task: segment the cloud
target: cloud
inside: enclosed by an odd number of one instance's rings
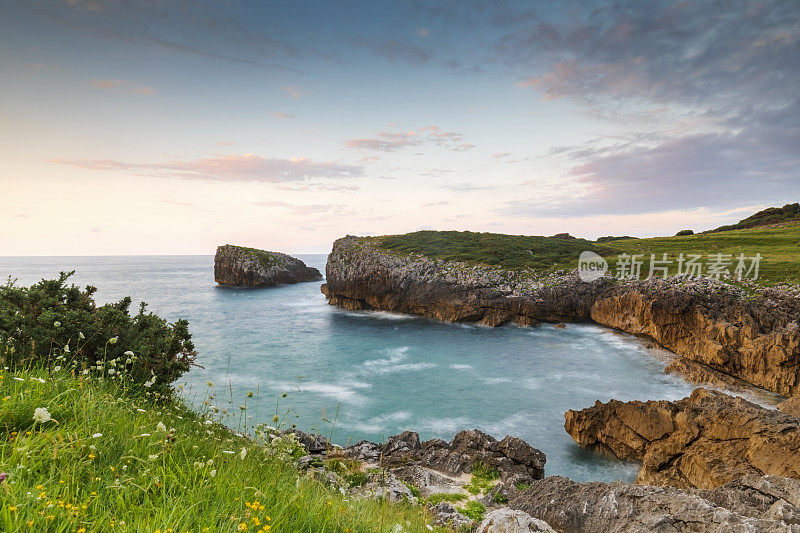
[[[320,213],[329,212],[340,206],[333,204],[300,205],[296,205],[280,201],[257,201],[253,204],[262,207],[278,207],[284,209],[293,214],[302,215],[311,215]]]
[[[271,116],[278,118],[285,118],[287,119],[292,118],[296,118],[296,115],[291,114],[283,112],[270,112]]]
[[[232,146],[234,143],[234,141],[219,141],[215,144],[222,146]]]
[[[338,179],[356,177],[364,175],[363,167],[339,163],[334,161],[316,162],[306,158],[267,158],[249,153],[238,155],[221,156],[187,161],[175,161],[160,163],[130,163],[114,160],[83,160],[53,159],[54,163],[67,164],[90,170],[107,170],[124,171],[133,174],[155,177],[226,181],[231,182],[251,181],[275,183],[295,182],[318,178]]]
[[[149,87],[135,84],[127,81],[115,79],[93,79],[90,83],[92,87],[99,89],[108,90],[116,92],[135,94],[150,95],[155,94],[155,91]]]
[[[510,152],[496,152],[492,154],[495,159],[501,159],[510,156]]]
[[[460,183],[455,183],[440,185],[439,188],[455,192],[469,192],[483,190],[490,190],[495,188],[496,186],[475,184],[473,183],[462,182]]]
[[[307,184],[293,185],[277,185],[276,188],[278,189],[290,191],[346,191],[350,192],[359,190],[359,186],[354,184],[337,184],[315,183],[305,183]]]
[[[573,167],[569,174],[575,178],[578,189],[551,196],[541,195],[537,184],[537,195],[527,200],[510,202],[500,211],[505,214],[519,216],[587,216],[609,214],[637,214],[677,209],[696,209],[701,208],[732,209],[746,200],[751,204],[780,205],[800,198],[800,180],[796,177],[800,158],[773,140],[767,131],[744,131],[737,133],[713,133],[690,135],[675,138],[667,137],[650,148],[633,144],[613,150],[599,150],[595,155],[589,150],[583,156],[583,162]],[[793,138],[783,140],[787,144],[800,142],[800,133]]]
[[[405,131],[386,131],[378,133],[375,137],[369,138],[352,139],[346,142],[346,147],[353,149],[389,152],[397,151],[410,146],[420,146],[424,144],[433,144],[441,146],[448,150],[455,151],[464,151],[471,150],[475,145],[465,142],[463,134],[449,131],[442,131],[436,124],[415,130]]]
[[[296,86],[284,86],[283,89],[290,98],[294,99],[298,99],[307,94],[307,92],[302,90]]]

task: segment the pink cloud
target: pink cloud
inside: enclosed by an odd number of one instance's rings
[[[346,147],[354,149],[390,152],[411,146],[418,146],[429,143],[438,145],[453,151],[463,151],[471,149],[475,146],[464,141],[463,134],[455,132],[443,131],[436,125],[431,125],[417,130],[403,131],[389,131],[379,132],[375,137],[367,138],[352,139],[346,142]]]
[[[117,92],[135,94],[150,95],[155,94],[155,90],[147,86],[137,85],[127,81],[115,79],[94,79],[90,82],[93,88],[94,87],[98,89],[115,91]]]
[[[157,177],[228,181],[255,181],[276,183],[308,180],[314,178],[344,178],[362,176],[364,172],[363,167],[343,164],[335,161],[318,162],[305,158],[267,158],[249,153],[248,154],[232,155],[205,158],[189,161],[175,161],[160,163],[131,163],[108,159],[82,160],[54,159],[52,162],[71,165],[90,170],[110,170],[125,171],[133,174]]]

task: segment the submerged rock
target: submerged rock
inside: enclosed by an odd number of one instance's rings
[[[714,391],[698,388],[687,398],[677,401],[622,402],[614,400],[578,411],[568,411],[565,415],[565,429],[579,445],[610,453],[620,458],[643,461],[636,483],[682,487],[715,488],[747,475],[773,475],[800,479],[800,420],[788,414],[756,405],[741,398]]]
[[[323,279],[322,275],[317,269],[307,266],[300,260],[285,254],[226,244],[217,248],[215,258],[214,273],[215,281],[221,285],[242,286],[258,286],[262,287],[296,283]]]
[[[799,481],[767,476],[748,476],[736,482],[708,491],[682,490],[671,487],[656,487],[618,482],[609,484],[599,482],[579,483],[560,476],[553,476],[537,482],[509,502],[509,507],[523,511],[534,517],[546,522],[557,530],[568,533],[597,532],[677,532],[700,531],[713,533],[742,532],[800,532],[800,498],[800,485]]]

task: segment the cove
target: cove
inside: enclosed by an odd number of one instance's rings
[[[649,348],[640,339],[591,324],[568,324],[565,330],[545,324],[529,328],[447,324],[424,318],[371,311],[348,311],[327,305],[318,281],[268,289],[229,289],[214,285],[212,256],[129,256],[125,257],[48,257],[0,258],[0,277],[14,276],[24,285],[55,276],[59,270],[77,270],[72,283],[98,286],[97,302],[115,301],[127,295],[150,304],[151,310],[169,319],[186,318],[190,323],[202,368],[194,368],[181,380],[186,396],[199,405],[207,392],[206,380],[215,382],[216,403],[237,410],[250,390],[255,396],[247,401],[252,423],[270,421],[280,398],[279,413],[290,411],[286,420],[305,430],[316,428],[328,436],[335,419],[334,441],[341,444],[366,439],[377,441],[407,429],[419,432],[422,438],[450,438],[461,429],[478,428],[500,438],[506,434],[516,435],[547,454],[546,475],[561,474],[576,480],[634,480],[637,466],[581,450],[563,430],[564,411],[588,407],[596,400],[677,399],[687,396],[693,387],[677,377],[662,373],[670,354]],[[324,271],[326,255],[298,255],[306,264]]]

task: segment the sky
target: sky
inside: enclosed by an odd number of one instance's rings
[[[0,255],[212,254],[217,245],[229,243],[293,253],[327,253],[340,236],[393,234],[426,229],[545,235],[567,232],[578,237],[671,235],[682,229],[703,230],[734,222],[764,207],[800,201],[800,1],[686,1],[476,2],[472,1],[344,2],[153,0],[0,0]]]

